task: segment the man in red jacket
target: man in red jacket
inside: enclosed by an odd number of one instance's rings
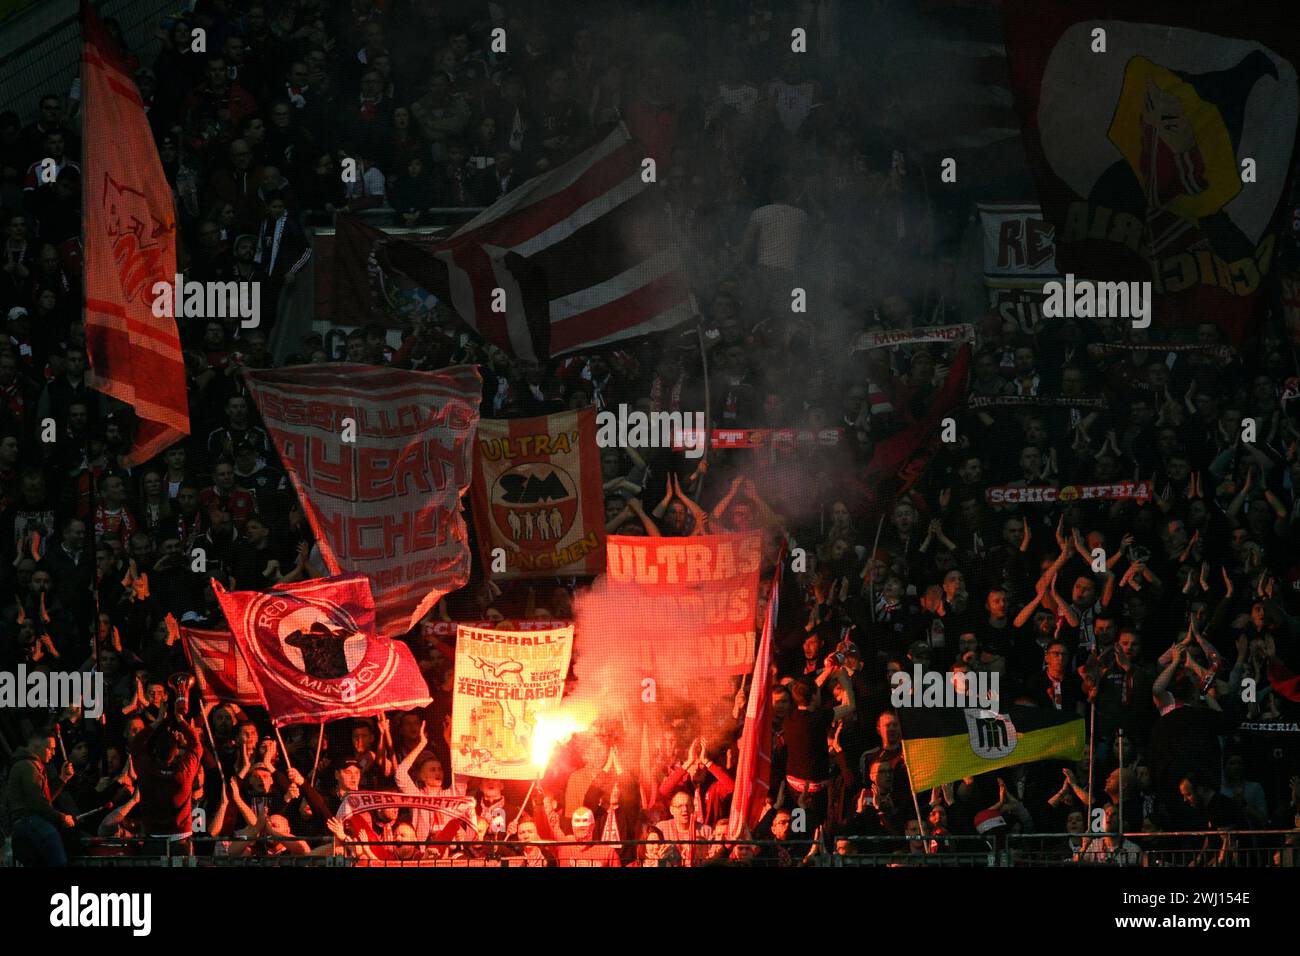
[[[185,707],[179,699],[173,706],[175,719],[169,720],[165,706],[151,726],[136,736],[129,745],[137,777],[140,798],[136,814],[147,838],[145,855],[189,855],[191,851],[192,821],[191,800],[194,780],[201,765],[202,745],[198,732],[183,716]]]

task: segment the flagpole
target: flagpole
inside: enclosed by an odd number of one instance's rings
[[[910,769],[907,768],[907,760],[906,756],[905,745],[900,742],[904,755],[904,763],[905,771],[908,775],[908,786],[912,796],[924,852],[928,855],[930,851],[928,840],[925,839],[925,824],[920,809],[916,793],[912,788],[910,774]]]
[[[531,782],[529,788],[511,825],[516,827],[527,807],[537,784],[541,777],[540,772]]]
[[[318,741],[310,779],[310,784],[314,787],[315,782],[322,749],[324,733],[324,721],[322,720],[319,724]]]
[[[1089,723],[1089,761],[1088,784],[1088,795],[1086,813],[1087,824],[1086,828],[1090,833],[1092,827],[1091,816],[1093,789],[1093,780],[1095,737],[1095,706],[1096,702],[1094,693],[1094,698],[1092,702]]]
[[[1117,732],[1119,763],[1118,804],[1120,842],[1122,848],[1124,829],[1123,785],[1124,775],[1124,733],[1121,727]]]
[[[872,568],[878,548],[886,513],[882,510],[871,552],[868,556],[867,568],[868,572],[871,620],[876,623],[875,592],[875,584]]]
[[[703,378],[704,396],[705,434],[703,438],[703,462],[707,463],[711,444],[712,421],[711,416],[711,396],[708,359],[704,339],[703,327],[696,297],[693,291],[690,295],[690,301],[696,322],[697,339],[700,351]],[[708,472],[700,475],[694,491],[694,500],[701,503],[704,484]]]
[[[224,787],[226,781],[219,757],[217,741],[210,726],[208,712],[204,705],[201,686],[198,693],[200,715],[201,714],[204,726],[212,745],[212,750],[214,761],[218,770],[219,776]]]
[[[284,759],[287,769],[292,769],[292,764],[289,755],[288,749],[282,737],[279,726],[273,722],[273,730],[280,748],[281,753]]]

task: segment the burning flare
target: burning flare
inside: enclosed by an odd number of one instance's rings
[[[574,735],[584,730],[585,726],[571,714],[563,713],[538,714],[532,737],[532,763],[539,773],[545,770],[556,747]]]

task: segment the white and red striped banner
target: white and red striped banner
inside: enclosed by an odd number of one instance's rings
[[[396,238],[383,243],[378,252],[379,264],[411,279],[439,297],[449,299],[462,319],[489,341],[513,355],[530,358],[564,354],[670,328],[692,317],[689,290],[670,231],[654,228],[659,219],[657,190],[642,180],[642,162],[650,153],[620,125],[601,141],[559,167],[529,181],[503,197],[441,244],[430,247]],[[494,311],[498,290],[505,291],[505,312]]]
[[[324,364],[274,370],[247,370],[244,377],[311,525],[330,573],[361,572],[369,577],[376,598],[379,634],[393,638],[409,631],[443,595],[466,584],[470,570],[467,532],[459,502],[470,481],[472,444],[482,383],[476,367],[459,366],[432,373],[360,365]]]
[[[141,464],[190,433],[185,366],[174,317],[153,315],[152,291],[156,282],[171,282],[176,272],[176,222],[173,199],[133,77],[90,4],[81,2],[85,156],[83,189],[85,302],[85,326],[90,386],[133,407],[140,421],[127,462]]]

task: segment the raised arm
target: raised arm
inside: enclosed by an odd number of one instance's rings
[[[662,536],[660,530],[653,520],[644,512],[642,503],[638,498],[629,499],[628,508],[637,519],[639,520],[647,535],[651,537],[657,537]]]
[[[738,476],[734,478],[728,491],[710,513],[710,517],[716,521],[721,521],[722,517],[726,512],[735,496],[737,495],[744,481],[743,476]]]
[[[418,793],[418,787],[410,776],[410,770],[419,756],[427,746],[427,738],[423,719],[420,723],[418,740],[410,752],[398,763],[393,775],[398,789],[405,793]]]

